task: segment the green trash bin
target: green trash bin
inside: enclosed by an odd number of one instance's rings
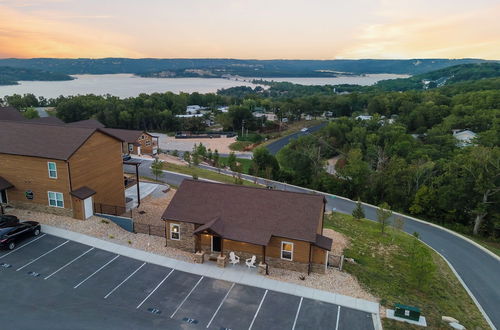
[[[403,318],[415,321],[419,321],[421,313],[419,308],[417,307],[409,306],[401,304],[395,304],[394,311],[395,309],[394,315],[397,317]]]

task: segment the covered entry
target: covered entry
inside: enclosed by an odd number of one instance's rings
[[[97,193],[94,190],[88,187],[84,186],[71,192],[73,205],[73,217],[79,219],[84,220],[90,218],[93,214],[93,197],[91,197]]]

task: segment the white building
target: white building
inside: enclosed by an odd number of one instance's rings
[[[219,111],[224,112],[222,113],[227,113],[229,110],[229,106],[220,106],[216,109]]]
[[[463,147],[473,145],[472,141],[477,137],[477,134],[472,131],[468,130],[464,130],[454,129],[453,131],[452,129],[453,135],[458,141],[456,146]]]
[[[363,120],[363,121],[367,120],[371,120],[372,118],[372,116],[368,115],[360,115],[354,118],[358,120]]]
[[[203,111],[208,109],[208,108],[197,105],[188,105],[186,108],[186,113],[189,114],[196,114]]]

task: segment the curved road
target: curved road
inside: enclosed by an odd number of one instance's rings
[[[271,143],[266,147],[269,151],[271,154],[276,155],[278,152],[280,150],[285,146],[292,140],[304,135],[315,132],[319,130],[328,124],[329,123],[325,122],[316,126],[310,127],[307,132],[302,132],[300,131],[284,137],[278,140]]]
[[[404,231],[411,234],[417,231],[420,235],[420,239],[441,254],[454,268],[489,318],[493,327],[500,328],[500,258],[496,258],[468,241],[445,230],[427,223],[417,221],[408,216],[400,215],[404,220]],[[248,175],[241,175],[244,179],[277,189],[282,190],[306,193],[314,192],[324,195],[327,201],[327,209],[347,214],[351,214],[356,202],[345,198],[283,183],[255,177]],[[161,181],[179,186],[185,178],[191,178],[191,176],[172,172],[166,172]],[[363,205],[366,218],[376,222],[376,207],[368,204]],[[139,167],[141,176],[153,177],[150,168],[151,161],[143,161],[143,164]],[[204,165],[199,167],[213,171],[218,171],[215,167]],[[221,173],[232,175],[230,170],[220,170]],[[453,317],[461,318],[459,314]]]

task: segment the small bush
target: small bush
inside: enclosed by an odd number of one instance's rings
[[[128,240],[128,244],[131,245],[132,245],[132,241],[130,240]]]
[[[103,220],[102,218],[101,223],[108,224],[109,224],[109,221],[104,219]]]
[[[110,240],[111,239],[114,239],[114,236],[113,235],[109,235]]]

